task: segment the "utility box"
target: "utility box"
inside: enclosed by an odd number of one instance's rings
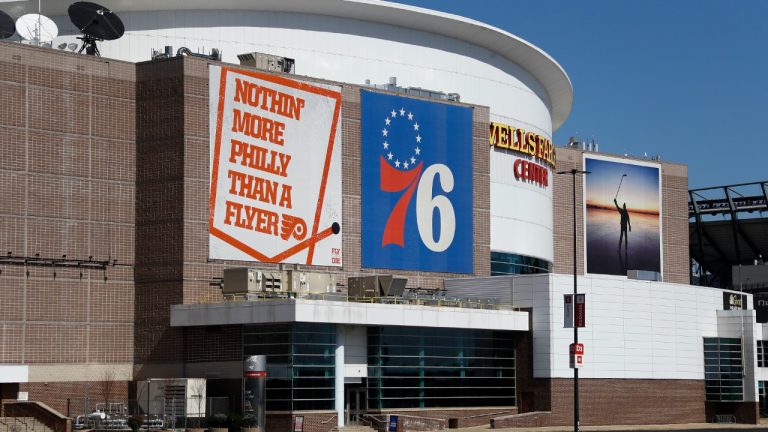
[[[142,413],[151,415],[185,417],[206,417],[206,402],[207,382],[205,378],[157,378],[137,381],[137,402]]]
[[[233,294],[245,294],[261,292],[292,292],[304,294],[315,293],[330,293],[336,291],[336,277],[329,273],[306,272],[295,270],[274,271],[260,270],[249,268],[230,268],[224,270],[222,293],[226,295]]]
[[[258,52],[253,52],[251,53],[239,54],[238,57],[241,65],[254,67],[265,70],[293,74],[294,72],[295,60],[290,58]]]
[[[351,297],[369,297],[392,296],[401,296],[407,283],[407,278],[395,277],[391,275],[375,275],[371,276],[350,277],[348,280],[348,295]]]
[[[261,284],[263,276],[262,272],[254,269],[246,268],[228,268],[223,271],[223,286],[222,290],[223,294],[240,294],[261,291]]]
[[[327,273],[305,272],[293,270],[284,272],[283,280],[283,284],[287,291],[306,294],[313,293],[326,293],[335,292],[336,288],[336,279],[334,275]]]
[[[378,297],[378,280],[377,276],[363,276],[359,277],[350,277],[348,280],[348,296],[353,297]]]

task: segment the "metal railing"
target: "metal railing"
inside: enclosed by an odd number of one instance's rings
[[[233,411],[228,397],[207,397],[199,407],[195,401],[190,404],[189,399],[163,398],[148,399],[143,398],[109,403],[95,403],[89,398],[69,399],[68,415],[72,420],[72,430],[91,429],[125,431],[130,430],[129,421],[138,421],[140,431],[154,431],[192,427],[204,427],[207,423],[207,418],[215,414],[226,414]],[[25,429],[16,432],[27,432]]]
[[[357,303],[380,304],[413,305],[423,306],[494,310],[520,310],[520,308],[501,303],[494,299],[447,297],[440,295],[414,295],[394,296],[364,297],[349,296],[343,293],[302,293],[278,291],[265,291],[265,292],[234,294],[227,294],[222,297],[212,296],[205,299],[200,303],[221,303],[282,301],[297,298],[309,300],[331,301]]]

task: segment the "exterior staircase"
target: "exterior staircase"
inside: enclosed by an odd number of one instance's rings
[[[53,432],[53,430],[33,417],[0,417],[0,432]]]
[[[369,426],[365,425],[350,425],[339,428],[335,428],[331,431],[336,432],[377,432],[377,430]],[[1,430],[0,430],[0,432],[5,432]]]

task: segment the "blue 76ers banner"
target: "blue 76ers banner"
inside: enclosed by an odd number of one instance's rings
[[[362,267],[457,273],[473,273],[473,233],[472,112],[470,108],[366,91],[361,91],[361,130],[362,152],[361,158],[362,198]]]

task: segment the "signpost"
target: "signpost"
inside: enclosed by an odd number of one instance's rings
[[[388,428],[388,432],[397,432],[398,426],[398,416],[396,415],[390,415],[389,418]]]
[[[570,344],[569,348],[570,356],[570,368],[574,369],[576,368],[580,368],[583,366],[584,346],[582,343],[577,343],[575,344]]]
[[[572,174],[573,200],[573,295],[576,299],[578,305],[577,272],[577,263],[578,259],[577,250],[577,236],[576,231],[577,227],[576,208],[576,174],[588,174],[591,172],[579,170],[574,168],[569,171],[561,171],[556,174]],[[573,407],[574,417],[574,432],[579,432],[580,427],[579,414],[579,405],[578,368],[574,368],[574,403]],[[581,319],[577,319],[573,329],[573,343],[578,345],[578,331],[579,323],[584,327],[585,319],[585,300],[582,294],[581,303]]]

